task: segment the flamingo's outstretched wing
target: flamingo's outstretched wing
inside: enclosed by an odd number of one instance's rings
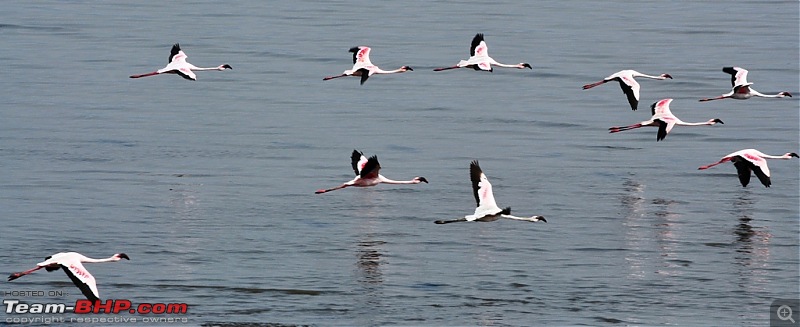
[[[367,162],[367,158],[364,156],[363,152],[359,152],[359,151],[354,149],[351,155],[351,164],[354,171],[356,175],[360,175],[361,172]]]
[[[473,194],[477,202],[476,214],[485,210],[496,211],[498,208],[494,199],[492,190],[492,186],[485,174],[482,171],[477,160],[473,160],[470,165],[470,176],[473,188]]]
[[[738,176],[742,185],[746,187],[750,180],[751,171],[756,175],[761,183],[766,187],[771,187],[770,172],[765,159],[757,156],[744,153],[744,154],[736,156],[731,159],[737,169]]]
[[[374,155],[368,159],[366,163],[363,167],[360,173],[361,178],[368,179],[372,179],[377,178],[379,174],[380,166],[376,155]]]
[[[471,43],[470,50],[470,56],[476,56],[488,55],[488,47],[484,40],[484,35],[481,33],[476,34]]]
[[[66,274],[72,281],[90,301],[95,301],[99,300],[99,293],[97,289],[95,279],[83,266],[79,261],[64,263],[60,264]]]
[[[616,78],[619,82],[621,88],[623,92],[626,96],[632,110],[637,110],[638,106],[640,90],[640,85],[636,82],[634,78],[627,76],[621,76]]]
[[[733,88],[734,86],[748,84],[747,80],[747,76],[748,72],[747,70],[740,67],[723,67],[722,71],[731,75],[731,83]]]

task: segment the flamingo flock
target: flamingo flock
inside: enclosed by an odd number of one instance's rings
[[[25,271],[13,273],[7,279],[12,281],[43,268],[49,271],[62,269],[87,299],[95,301],[101,299],[95,279],[84,267],[83,263],[117,262],[123,259],[131,260],[125,253],[117,253],[106,259],[93,259],[76,252],[61,252],[48,257],[33,268]],[[510,207],[502,208],[497,205],[493,194],[492,185],[476,160],[472,160],[469,167],[472,192],[477,204],[474,213],[453,220],[435,220],[435,224],[446,224],[458,222],[488,222],[504,219],[531,222],[548,222],[543,216],[537,215],[522,217],[512,215]],[[788,152],[779,156],[766,154],[752,148],[737,151],[724,156],[719,161],[697,168],[703,170],[731,161],[736,169],[740,184],[745,188],[748,184],[753,173],[766,188],[771,186],[771,176],[766,159],[788,159],[800,157],[796,152]],[[316,190],[315,194],[322,194],[349,187],[372,187],[382,183],[408,185],[429,183],[425,177],[417,176],[407,180],[392,180],[380,174],[381,166],[376,155],[367,158],[362,152],[354,149],[351,155],[351,164],[355,178],[334,187]],[[654,102],[651,107],[652,118],[632,125],[611,127],[608,133],[616,133],[648,126],[657,127],[656,141],[663,141],[675,126],[698,126],[723,124],[722,120],[716,118],[701,122],[687,123],[676,117],[671,111],[669,106],[673,99],[669,98]],[[432,69],[436,72],[462,68],[492,72],[495,67],[523,69],[533,69],[529,63],[505,64],[498,62],[489,56],[483,33],[477,33],[472,40],[468,59],[459,61],[456,65]],[[359,77],[362,85],[374,74],[392,74],[413,71],[410,66],[405,65],[393,70],[384,70],[373,64],[370,59],[371,48],[367,46],[359,46],[348,49],[353,55],[353,66],[339,75],[324,77],[323,81],[344,77]],[[632,110],[637,110],[640,99],[640,85],[634,78],[645,78],[659,80],[674,79],[670,74],[648,75],[629,69],[616,72],[597,82],[583,85],[584,91],[612,81],[618,82]],[[177,42],[172,47],[168,63],[165,67],[149,73],[130,75],[133,79],[164,74],[174,74],[193,81],[197,80],[196,71],[223,71],[233,69],[228,63],[213,67],[198,67],[186,62],[187,57]],[[763,94],[751,88],[752,83],[747,81],[748,70],[738,67],[723,67],[722,71],[731,75],[731,91],[718,97],[699,99],[700,102],[724,99],[735,99],[744,100],[752,97],[775,98],[793,97],[786,90],[775,94]]]

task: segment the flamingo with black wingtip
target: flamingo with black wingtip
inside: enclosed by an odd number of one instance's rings
[[[657,137],[657,141],[662,141],[673,128],[673,127],[678,125],[687,126],[698,126],[707,125],[711,126],[717,124],[717,123],[724,124],[721,119],[711,119],[705,122],[690,123],[684,122],[671,113],[669,106],[673,99],[664,99],[652,104],[651,107],[652,116],[650,120],[631,125],[613,127],[609,128],[609,133],[615,133],[643,127],[646,126],[653,126],[658,127]]]
[[[793,97],[789,92],[783,91],[776,94],[763,94],[749,87],[754,83],[747,82],[747,77],[748,71],[740,67],[723,67],[722,71],[731,75],[731,81],[732,87],[731,91],[718,97],[701,99],[698,101],[703,102],[722,99],[729,99],[745,100],[753,97],[774,98]]]
[[[357,177],[336,187],[325,189],[319,189],[314,194],[320,194],[352,186],[359,187],[370,187],[381,183],[392,184],[411,184],[428,183],[427,179],[419,176],[407,181],[400,181],[388,179],[379,173],[381,168],[376,155],[366,159],[363,153],[353,149],[351,156],[351,165]]]
[[[492,190],[492,186],[485,174],[482,171],[477,160],[470,162],[470,179],[472,183],[473,193],[477,203],[477,207],[472,215],[468,215],[462,218],[450,220],[438,220],[434,222],[437,224],[444,224],[458,222],[469,222],[473,221],[486,222],[490,222],[502,218],[532,222],[547,222],[543,216],[519,217],[511,215],[511,208],[507,207],[502,209],[496,205]]]
[[[668,74],[662,74],[658,76],[647,75],[634,70],[622,70],[611,75],[598,82],[587,84],[582,87],[585,90],[613,81],[619,82],[621,89],[627,98],[632,110],[637,110],[640,96],[640,84],[633,78],[638,77],[642,77],[659,80],[672,79],[672,76]]]
[[[340,75],[330,76],[323,78],[323,81],[342,77],[353,76],[360,77],[360,84],[364,84],[369,77],[375,74],[384,74],[401,73],[414,70],[410,67],[404,65],[397,69],[386,71],[371,63],[369,56],[372,48],[365,46],[358,46],[350,49],[349,52],[353,52],[353,66],[351,70],[346,70]]]
[[[180,45],[177,43],[173,45],[169,59],[168,65],[163,68],[153,72],[135,75],[131,75],[130,78],[138,78],[163,74],[176,74],[186,79],[195,81],[197,78],[194,71],[211,71],[215,70],[222,71],[233,68],[227,64],[223,64],[216,67],[209,67],[205,68],[201,67],[197,67],[186,61],[187,55],[181,50]]]
[[[122,259],[131,260],[125,253],[118,253],[108,258],[102,259],[97,259],[89,258],[77,252],[63,252],[46,257],[44,262],[37,263],[37,267],[21,272],[13,273],[8,278],[9,282],[43,268],[50,272],[60,269],[62,269],[75,285],[79,288],[86,298],[92,301],[96,301],[100,299],[95,279],[84,267],[81,263],[93,263],[116,262]]]
[[[796,152],[786,153],[780,156],[768,155],[761,152],[755,149],[744,149],[727,155],[717,162],[707,165],[699,167],[698,170],[704,170],[729,161],[733,163],[737,170],[738,177],[742,186],[746,187],[749,183],[751,176],[751,172],[755,174],[761,183],[766,187],[771,187],[770,171],[766,159],[783,159],[800,158]]]
[[[470,49],[470,57],[466,60],[460,60],[458,64],[450,67],[437,68],[433,71],[441,71],[462,68],[471,68],[477,71],[493,71],[492,65],[500,67],[523,69],[525,68],[532,69],[531,65],[525,62],[517,64],[504,64],[498,62],[488,55],[488,46],[484,40],[484,36],[482,33],[478,33],[473,38]]]

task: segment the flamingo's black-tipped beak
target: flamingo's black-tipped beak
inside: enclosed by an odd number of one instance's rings
[[[233,69],[229,64],[226,64],[222,65],[222,68],[227,69]]]
[[[538,218],[537,222],[539,221],[547,223],[547,220],[542,216],[538,216]]]
[[[792,97],[792,95],[788,92],[784,92],[786,91],[782,92],[785,96]]]
[[[407,66],[405,66],[405,69],[409,71],[413,71],[415,70],[411,67]]]
[[[522,63],[522,66],[527,68],[532,69],[532,66],[528,63]]]
[[[714,119],[714,122],[722,124],[724,124],[724,122],[722,120],[718,119]]]
[[[418,177],[417,179],[421,182],[428,183],[428,180],[426,178],[422,177]]]
[[[662,76],[669,79],[673,79],[673,77],[671,75],[667,74],[663,74]]]
[[[790,153],[790,157],[795,157],[800,158],[797,153]]]
[[[124,259],[129,260],[131,259],[124,253],[120,253],[117,255],[120,259]]]

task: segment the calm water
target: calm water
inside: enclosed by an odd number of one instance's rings
[[[98,258],[125,251],[132,261],[88,266],[98,280],[102,298],[190,304],[189,325],[242,322],[328,326],[408,325],[445,326],[468,325],[767,325],[773,298],[798,298],[799,161],[770,161],[774,186],[765,189],[756,181],[742,189],[730,163],[703,172],[696,169],[734,151],[752,147],[773,154],[798,151],[798,98],[696,102],[729,91],[729,77],[720,67],[734,65],[748,68],[754,87],[764,93],[799,92],[798,2],[576,1],[397,2],[348,1],[140,2],[7,2],[0,13],[0,61],[5,69],[0,80],[0,157],[1,273],[28,269],[49,254],[71,250]],[[477,158],[493,183],[498,204],[512,206],[518,215],[546,215],[547,225],[508,221],[435,225],[433,220],[456,218],[474,210],[467,164]],[[431,184],[350,189],[314,196],[314,189],[334,186],[351,178],[349,155],[354,148],[380,157],[384,175],[398,180],[424,175]],[[648,120],[651,102],[673,97],[672,111],[687,122],[721,118],[725,125],[677,128],[663,142],[655,142],[655,128],[608,135],[607,127]],[[530,62],[534,70],[456,71],[433,73],[432,68],[452,65],[467,57],[470,39],[476,32],[484,32],[493,58],[505,63]],[[579,87],[622,69],[672,74],[674,81],[643,80],[640,110],[632,113],[616,84],[583,91]],[[372,61],[387,70],[410,64],[414,72],[374,77],[361,87],[356,77],[323,82],[321,78],[350,68],[349,47],[372,45]],[[174,42],[180,42],[190,61],[199,66],[233,65],[232,72],[200,72],[195,83],[171,75],[132,80],[127,76],[162,68]],[[22,300],[71,303],[82,297],[63,274],[40,272],[4,285],[0,290],[64,290],[70,295]]]

